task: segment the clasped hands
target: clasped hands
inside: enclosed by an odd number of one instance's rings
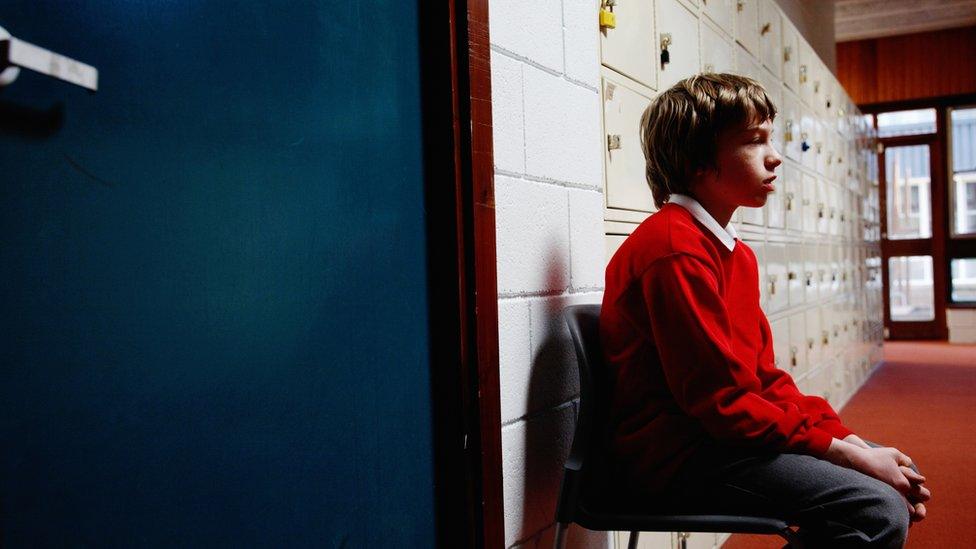
[[[912,523],[923,520],[927,514],[924,502],[929,500],[931,496],[930,490],[924,484],[926,478],[911,468],[912,462],[911,458],[895,448],[885,447],[872,447],[855,435],[851,434],[843,440],[860,448],[858,452],[851,456],[851,468],[885,482],[900,492],[905,500]]]

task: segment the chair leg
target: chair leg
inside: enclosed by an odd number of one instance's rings
[[[555,541],[554,545],[555,549],[564,549],[566,542],[566,534],[570,523],[558,523],[556,532]]]
[[[631,531],[630,533],[628,545],[628,549],[637,549],[637,545],[640,531]]]
[[[787,547],[790,549],[804,549],[804,545],[798,534],[794,531],[791,528],[787,527],[778,534],[785,539],[788,543]]]

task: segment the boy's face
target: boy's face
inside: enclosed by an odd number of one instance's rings
[[[733,210],[739,206],[754,207],[761,207],[766,203],[768,195],[774,191],[775,168],[782,163],[782,158],[772,144],[772,121],[768,119],[762,122],[753,121],[743,126],[734,127],[722,132],[717,139],[716,167],[707,177],[710,193],[721,205]]]

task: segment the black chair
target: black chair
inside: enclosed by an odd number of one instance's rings
[[[580,405],[572,449],[566,461],[556,515],[558,526],[555,541],[556,549],[565,547],[567,528],[574,522],[587,529],[599,531],[630,531],[628,548],[636,549],[639,532],[681,532],[681,548],[685,549],[687,532],[722,532],[781,535],[794,549],[803,547],[795,532],[784,521],[766,517],[714,515],[659,514],[627,503],[626,499],[605,489],[613,485],[606,462],[606,415],[609,408],[610,380],[603,361],[599,335],[600,305],[577,305],[565,308],[564,313],[576,349],[580,382]]]

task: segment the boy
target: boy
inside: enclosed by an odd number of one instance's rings
[[[752,250],[739,240],[729,221],[738,206],[761,207],[774,189],[774,169],[783,161],[771,143],[771,123],[777,111],[760,84],[744,76],[703,73],[680,82],[653,100],[641,120],[647,179],[659,211],[643,222],[623,244],[608,265],[600,325],[604,354],[614,378],[611,412],[611,452],[629,484],[646,498],[667,495],[666,509],[695,513],[743,513],[781,517],[799,523],[801,536],[812,547],[903,547],[910,522],[924,519],[929,492],[907,456],[894,448],[872,448],[849,430],[824,398],[801,395],[789,374],[775,368],[769,324],[760,307],[757,262]]]

